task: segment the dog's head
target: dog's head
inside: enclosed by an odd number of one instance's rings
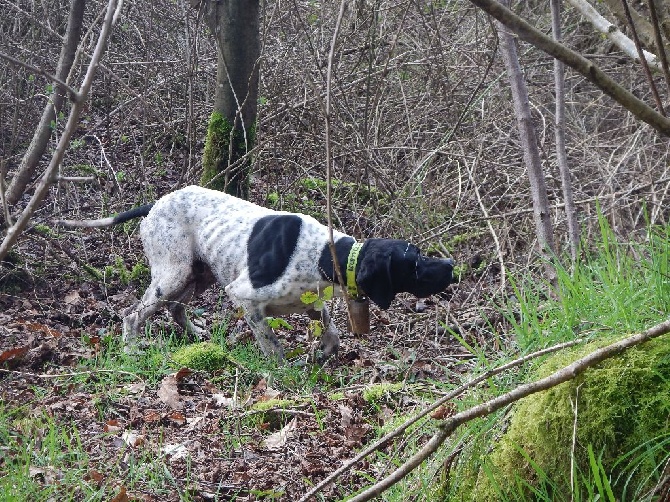
[[[356,279],[357,283],[369,298],[382,309],[387,309],[397,293],[408,292],[420,298],[426,297],[443,291],[452,281],[452,275],[454,263],[451,259],[434,258],[423,256],[417,247],[404,240],[380,239],[370,239],[365,241],[360,253],[359,264],[357,268]]]

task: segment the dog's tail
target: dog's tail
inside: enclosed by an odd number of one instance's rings
[[[146,216],[154,205],[153,203],[145,205],[120,213],[115,216],[93,220],[55,220],[53,225],[69,228],[86,228],[105,227],[123,223],[132,219]]]

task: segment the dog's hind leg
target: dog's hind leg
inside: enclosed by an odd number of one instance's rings
[[[186,306],[192,298],[200,295],[212,285],[216,282],[215,278],[207,265],[201,262],[196,262],[193,267],[193,271],[192,279],[185,288],[181,296],[170,303],[169,309],[174,321],[183,329],[185,336],[194,337],[201,340],[208,334],[208,331],[192,322],[186,314]]]
[[[190,270],[186,269],[182,266],[176,266],[173,261],[170,267],[153,267],[151,283],[138,303],[126,311],[123,321],[123,335],[124,351],[133,352],[136,347],[136,340],[141,328],[149,317],[158,311],[161,307],[185,295],[185,291],[188,287],[188,279]]]
[[[207,330],[194,324],[189,318],[186,313],[186,306],[193,296],[194,287],[193,285],[189,285],[183,295],[170,303],[168,308],[176,324],[181,327],[186,337],[194,337],[198,339],[202,339],[207,335]]]
[[[269,357],[273,356],[277,358],[278,362],[282,362],[284,358],[284,354],[283,349],[279,341],[269,325],[263,308],[253,307],[248,303],[242,303],[242,307],[245,313],[245,318],[250,327],[259,346],[264,354]]]

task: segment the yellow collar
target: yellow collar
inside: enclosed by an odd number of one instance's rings
[[[348,295],[351,298],[355,299],[359,298],[359,291],[356,283],[355,274],[356,267],[360,250],[364,243],[355,242],[352,247],[348,256],[346,270],[346,284]]]

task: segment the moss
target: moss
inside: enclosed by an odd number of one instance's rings
[[[213,372],[222,368],[228,360],[227,352],[220,346],[210,342],[203,342],[186,346],[176,351],[172,354],[172,359],[180,365],[195,370],[200,370],[209,372]]]
[[[588,446],[600,456],[605,472],[609,474],[618,500],[631,500],[633,491],[646,483],[648,488],[654,485],[654,472],[670,452],[667,437],[670,432],[670,341],[661,338],[632,349],[593,368],[571,381],[521,400],[514,409],[508,428],[489,456],[483,459],[483,467],[470,472],[471,478],[463,484],[472,492],[467,496],[472,500],[491,501],[519,494],[519,477],[536,487],[542,484],[559,501],[561,494],[570,494],[570,456],[575,416],[571,402],[577,401],[577,420],[575,458],[578,471],[582,477],[589,478]],[[591,352],[604,342],[600,341],[550,357],[534,371],[534,378],[541,378]],[[616,461],[643,444],[647,445],[621,464]],[[666,435],[666,445],[660,445],[662,435]],[[547,473],[547,479],[543,481],[541,473]],[[464,499],[462,493],[453,500]]]
[[[301,404],[294,400],[282,399],[271,399],[266,401],[262,401],[255,403],[251,406],[251,409],[257,411],[265,411],[282,408],[287,409]]]
[[[328,399],[331,401],[340,401],[346,399],[346,397],[343,391],[336,391],[328,394]]]
[[[383,383],[371,385],[367,387],[363,390],[363,399],[369,403],[375,403],[388,396],[388,394],[400,391],[405,387],[403,381],[398,383]]]
[[[203,156],[203,173],[201,179],[201,184],[210,188],[222,191],[242,198],[247,199],[249,191],[249,179],[248,168],[251,163],[247,160],[237,167],[233,176],[226,179],[225,174],[218,175],[225,172],[230,159],[232,164],[245,155],[255,142],[255,126],[246,129],[246,133],[240,129],[233,130],[233,124],[219,112],[214,111],[210,117]]]

